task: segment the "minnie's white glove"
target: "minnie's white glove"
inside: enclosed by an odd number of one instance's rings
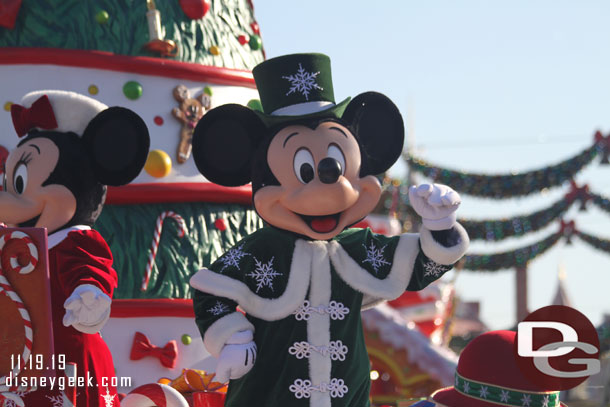
[[[222,383],[226,383],[231,379],[236,379],[240,378],[250,371],[254,365],[256,359],[257,351],[256,345],[253,341],[253,335],[251,331],[239,331],[232,335],[222,349],[219,356],[216,371],[215,381]]]
[[[450,229],[456,222],[456,211],[461,202],[459,194],[448,186],[437,184],[422,184],[418,186],[411,186],[409,189],[409,196],[410,202],[416,213],[422,217],[422,223],[427,229],[433,231]]]
[[[94,334],[100,331],[108,319],[110,314],[111,304],[111,298],[103,292],[96,286],[88,284],[84,284],[77,287],[64,303],[64,307],[66,310],[63,320],[63,325],[67,327],[71,325],[76,329],[83,333]]]

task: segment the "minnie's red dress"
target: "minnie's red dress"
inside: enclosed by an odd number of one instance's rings
[[[65,355],[66,363],[71,362],[76,363],[78,377],[85,377],[85,386],[77,388],[77,407],[119,406],[116,388],[111,386],[111,379],[115,374],[112,356],[106,344],[99,333],[93,334],[82,333],[71,326],[65,327],[62,322],[65,313],[64,302],[78,286],[85,284],[94,285],[111,298],[117,283],[117,275],[112,266],[113,259],[108,245],[97,231],[83,226],[79,226],[55,232],[48,237],[50,278],[55,355]],[[58,389],[51,390],[47,387],[28,394],[23,397],[26,407],[37,407],[63,405],[54,403],[62,396]],[[107,403],[102,396],[107,396],[113,403]],[[91,383],[87,386],[87,376],[91,376]],[[57,376],[63,376],[65,372],[57,371]]]

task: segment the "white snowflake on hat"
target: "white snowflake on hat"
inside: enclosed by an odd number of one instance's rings
[[[296,74],[287,76],[282,76],[283,79],[287,79],[291,82],[291,86],[290,90],[286,93],[286,97],[287,96],[292,93],[298,92],[302,94],[307,101],[310,91],[314,89],[323,90],[323,88],[318,85],[315,80],[320,73],[321,72],[306,72],[299,62],[299,68]]]

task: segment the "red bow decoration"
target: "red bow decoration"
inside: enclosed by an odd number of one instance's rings
[[[587,184],[583,185],[582,187],[578,187],[574,180],[570,180],[570,191],[565,197],[567,201],[571,203],[576,200],[580,201],[581,205],[579,211],[585,211],[587,202],[592,198],[589,192],[589,188]]]
[[[15,25],[16,19],[21,6],[22,0],[0,0],[0,26],[7,27],[5,28],[13,29]]]
[[[574,221],[573,220],[565,222],[562,218],[561,221],[560,228],[560,232],[566,239],[566,244],[570,244],[572,243],[571,239],[572,237],[576,232],[576,226]]]
[[[54,112],[47,95],[43,95],[33,103],[29,109],[17,104],[11,104],[11,114],[14,127],[19,137],[22,137],[34,128],[41,128],[47,130],[54,129],[58,127]]]
[[[610,164],[609,158],[610,150],[610,135],[605,136],[599,131],[597,131],[594,136],[594,143],[599,145],[602,149],[601,154],[602,154],[602,158],[600,162],[602,164]]]
[[[175,340],[170,341],[162,348],[152,345],[150,341],[146,335],[140,332],[136,332],[134,338],[131,350],[130,357],[131,360],[139,360],[145,357],[150,356],[158,358],[163,366],[169,368],[174,368],[178,354],[177,344]]]

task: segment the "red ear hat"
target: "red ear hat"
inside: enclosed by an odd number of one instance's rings
[[[460,356],[456,372],[454,386],[436,391],[430,398],[439,405],[450,407],[496,407],[500,406],[517,407],[567,407],[559,401],[559,392],[541,388],[527,380],[517,366],[514,343],[516,339],[516,333],[511,331],[492,331],[481,335],[474,339],[465,347]]]
[[[89,123],[97,114],[109,107],[96,100],[74,92],[55,90],[43,90],[29,93],[24,96],[20,105],[15,104],[11,105],[11,114],[15,130],[20,138],[33,129],[50,130],[62,132],[73,132],[81,136]]]

